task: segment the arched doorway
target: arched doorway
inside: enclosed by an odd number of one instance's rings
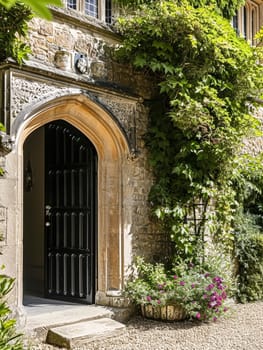
[[[64,120],[55,120],[35,130],[27,139],[24,146],[24,293],[31,293],[52,298],[89,303],[95,303],[97,265],[96,261],[97,241],[97,153],[95,148],[88,138],[76,128]]]
[[[43,152],[45,142],[44,131],[44,126],[55,121],[64,121],[72,126],[93,144],[96,150],[98,163],[97,184],[97,262],[97,272],[95,284],[95,304],[111,305],[113,299],[123,287],[124,279],[124,272],[130,261],[130,241],[129,232],[124,229],[130,225],[130,212],[123,212],[124,196],[124,187],[128,180],[129,169],[131,165],[128,156],[130,152],[129,144],[125,135],[119,125],[107,111],[88,97],[75,91],[71,94],[52,99],[38,106],[32,105],[17,117],[12,127],[12,134],[16,141],[15,145],[17,154],[18,184],[18,200],[17,235],[18,239],[17,262],[17,292],[18,302],[23,304],[23,295],[29,290],[44,285],[45,274],[44,267],[44,260],[38,239],[39,236],[44,235],[45,206],[44,173],[44,162],[39,155]],[[30,166],[32,174],[32,191],[26,191],[24,179],[27,179],[27,171],[30,175]],[[32,204],[26,210],[26,202],[37,188],[39,188],[38,194]],[[32,259],[31,255],[37,256],[38,262],[29,272],[27,259]],[[26,219],[32,234],[28,235],[25,231]],[[44,295],[44,289],[38,288],[35,295]],[[33,152],[37,166],[31,160],[28,165],[28,157],[33,158]],[[42,222],[42,227],[33,225],[35,221]],[[125,198],[129,200],[127,193]]]

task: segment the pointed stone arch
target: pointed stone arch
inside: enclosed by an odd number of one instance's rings
[[[23,177],[23,145],[28,136],[37,129],[50,122],[56,120],[63,120],[69,123],[79,130],[92,142],[96,149],[98,156],[98,260],[97,301],[101,301],[101,296],[106,296],[108,290],[122,290],[123,280],[123,231],[122,212],[123,196],[122,192],[123,178],[123,166],[130,151],[128,142],[123,132],[118,124],[106,110],[83,94],[76,93],[59,97],[34,106],[26,110],[18,116],[12,128],[12,133],[16,140],[16,147],[18,154],[18,170],[20,174],[18,177],[19,201],[23,207],[23,185],[22,181]],[[22,226],[23,219],[21,213],[18,236],[19,241],[22,242],[23,238]],[[18,292],[18,299],[22,300],[22,282]],[[22,268],[18,273],[18,284],[22,279]],[[23,213],[22,207],[20,212]]]

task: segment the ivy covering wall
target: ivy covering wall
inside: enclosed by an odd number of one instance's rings
[[[150,162],[156,179],[149,197],[154,212],[165,230],[169,232],[174,243],[174,256],[200,263],[204,258],[207,245],[211,243],[208,236],[227,253],[233,254],[236,231],[236,212],[245,212],[244,204],[248,198],[262,192],[262,155],[245,154],[243,150],[243,140],[248,137],[259,137],[261,134],[259,121],[254,117],[255,99],[261,96],[262,86],[262,68],[258,63],[261,58],[261,52],[249,46],[245,39],[237,36],[229,19],[244,1],[149,1],[137,3],[136,10],[134,1],[125,1],[130,8],[130,16],[118,19],[117,30],[124,36],[123,45],[116,50],[119,60],[127,60],[149,77],[158,88],[155,98],[150,102],[151,108],[149,131],[146,140],[150,153]]]

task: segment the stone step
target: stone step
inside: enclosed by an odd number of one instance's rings
[[[37,312],[33,312],[34,310],[27,316],[27,320],[26,324],[25,331],[28,334],[36,337],[44,342],[47,336],[48,329],[61,326],[97,319],[102,318],[111,318],[115,315],[111,310],[105,307],[92,305],[66,305],[62,307],[58,310],[51,305],[40,311],[37,307]]]
[[[116,336],[122,333],[125,329],[125,325],[112,319],[108,318],[101,318],[99,319],[91,320],[53,328],[49,328],[46,341],[49,344],[70,349],[79,348],[92,341],[113,336]]]

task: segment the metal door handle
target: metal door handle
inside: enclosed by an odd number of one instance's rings
[[[52,208],[50,205],[46,205],[45,208],[45,212],[46,216],[49,216],[50,214],[50,212]]]

